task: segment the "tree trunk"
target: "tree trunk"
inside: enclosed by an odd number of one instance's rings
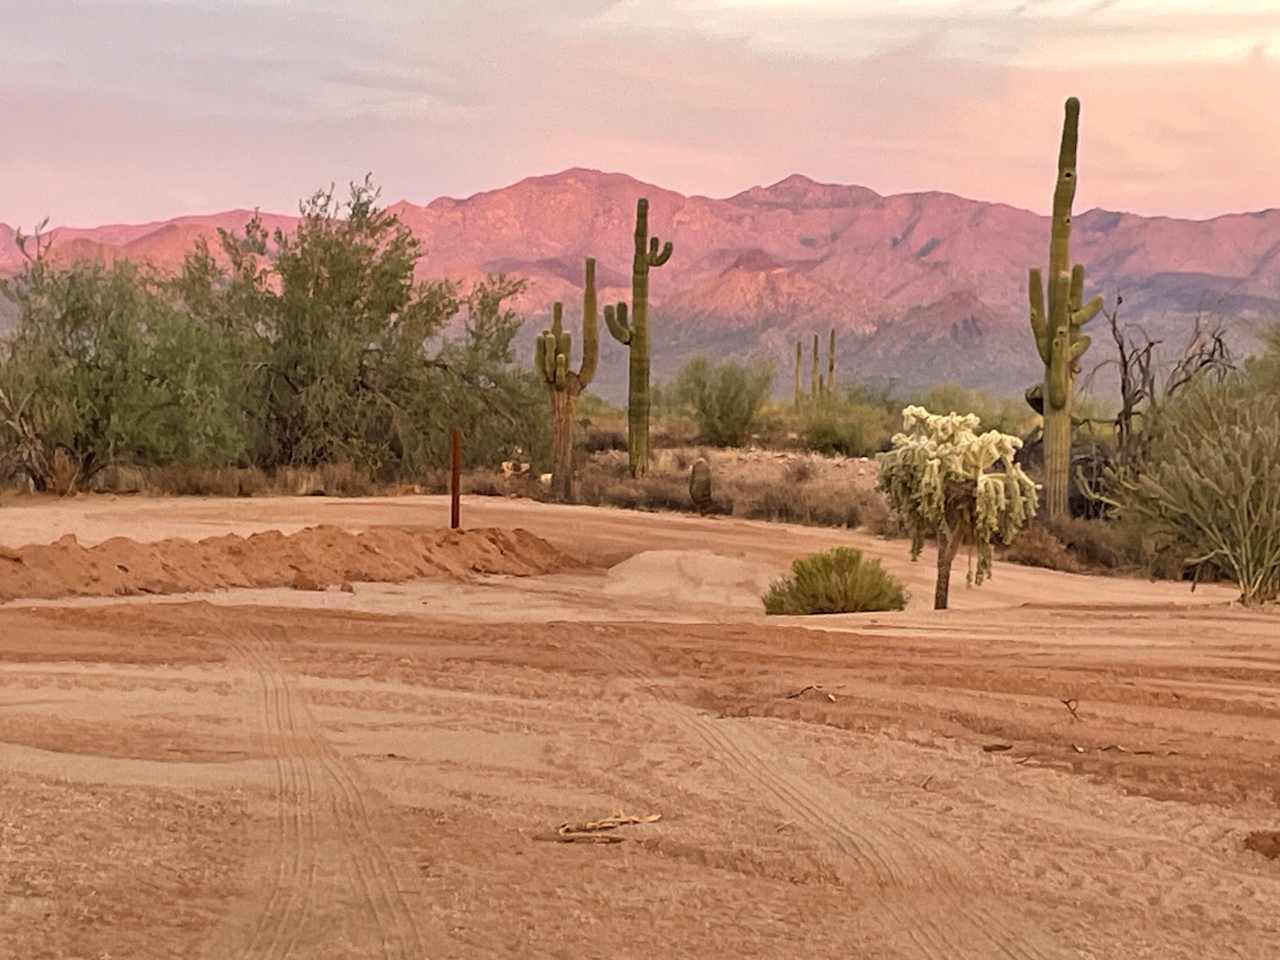
[[[551,389],[553,414],[553,471],[552,492],[558,501],[568,503],[574,500],[575,492],[573,454],[574,450],[574,419],[577,395],[573,389]]]
[[[456,530],[460,528],[461,455],[460,436],[459,429],[451,429],[451,478],[450,482],[451,504],[451,529]]]
[[[935,589],[935,610],[948,610],[949,586],[952,564],[957,551],[958,539],[954,538],[948,539],[939,533],[938,542],[937,569],[937,579]]]

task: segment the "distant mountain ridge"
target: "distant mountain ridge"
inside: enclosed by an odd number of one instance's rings
[[[724,199],[687,196],[621,174],[574,168],[461,199],[441,197],[423,206],[402,201],[390,207],[423,242],[422,275],[471,281],[493,270],[526,277],[531,283],[520,307],[533,316],[522,339],[526,347],[553,300],[563,300],[573,323],[581,302],[582,258],[597,257],[603,303],[628,298],[635,200],[649,197],[651,231],[675,242],[675,256],[651,278],[654,372],[664,376],[695,351],[742,357],[761,350],[779,361],[780,389],[788,384],[795,340],[836,326],[840,336],[839,368],[843,375],[894,381],[906,387],[950,379],[1003,392],[1018,390],[1038,374],[1026,321],[1026,269],[1047,262],[1048,218],[1018,208],[934,192],[883,196],[862,186],[823,184],[798,175]],[[1171,336],[1198,310],[1232,317],[1234,336],[1244,342],[1254,321],[1280,314],[1280,209],[1193,221],[1093,209],[1076,215],[1072,253],[1089,269],[1089,291],[1125,298],[1124,316]],[[216,248],[216,230],[242,228],[251,211],[237,210],[152,223],[52,231],[58,258],[139,259],[172,270],[201,235]],[[621,348],[606,338],[600,383],[603,394],[617,398],[625,390]],[[22,266],[11,229],[0,224],[0,273]],[[268,228],[292,229],[297,217],[264,214]],[[1102,345],[1086,355],[1086,365],[1104,358]]]

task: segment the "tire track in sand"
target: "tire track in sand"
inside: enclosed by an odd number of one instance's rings
[[[1064,960],[1079,954],[1051,941],[1014,909],[988,902],[974,863],[943,841],[930,837],[918,824],[894,814],[881,803],[859,800],[818,772],[777,751],[745,723],[730,719],[714,720],[685,705],[661,685],[661,679],[640,666],[647,660],[642,644],[611,632],[608,639],[594,642],[598,652],[648,692],[665,718],[703,742],[717,758],[756,786],[780,812],[830,848],[847,878],[872,886],[871,899],[911,949],[908,955],[928,960]]]
[[[278,811],[274,850],[277,863],[250,938],[237,955],[242,960],[280,960],[302,956],[296,948],[324,904],[318,903],[316,879],[319,840],[338,841],[356,899],[355,912],[377,934],[377,954],[389,960],[426,960],[423,932],[402,892],[400,873],[378,837],[366,791],[322,733],[288,673],[278,667],[279,641],[249,628],[244,639],[225,631],[227,646],[258,679],[262,692],[263,737],[274,765]]]

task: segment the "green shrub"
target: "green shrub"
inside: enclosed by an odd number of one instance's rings
[[[1219,571],[1239,586],[1241,603],[1256,604],[1280,597],[1280,396],[1263,394],[1244,378],[1219,385],[1203,385],[1181,394],[1174,404],[1166,408],[1144,472],[1136,477],[1113,471],[1108,477],[1111,494],[1106,498],[1121,519],[1136,523],[1163,546],[1181,553],[1188,569]]]
[[[744,446],[757,418],[769,397],[772,388],[773,372],[767,365],[756,363],[746,365],[735,362],[715,364],[703,357],[695,357],[682,368],[676,379],[675,391],[681,402],[691,410],[703,440],[717,446]]]
[[[859,551],[851,548],[837,547],[829,551],[798,559],[793,562],[791,574],[773,583],[762,599],[768,615],[801,615],[866,612],[904,609],[908,595],[902,583],[882,567],[879,561],[865,559]]]
[[[813,404],[804,411],[800,432],[805,449],[823,454],[851,457],[868,457],[886,449],[891,435],[892,416],[882,408],[864,403],[824,399]]]

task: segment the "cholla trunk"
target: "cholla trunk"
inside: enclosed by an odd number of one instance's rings
[[[934,609],[939,610],[948,609],[950,577],[953,561],[957,551],[958,542],[957,538],[946,538],[940,534],[938,539],[937,576]]]
[[[553,466],[552,493],[559,502],[572,502],[575,495],[573,460],[574,446],[574,418],[577,397],[575,391],[569,389],[551,390],[553,414]]]

